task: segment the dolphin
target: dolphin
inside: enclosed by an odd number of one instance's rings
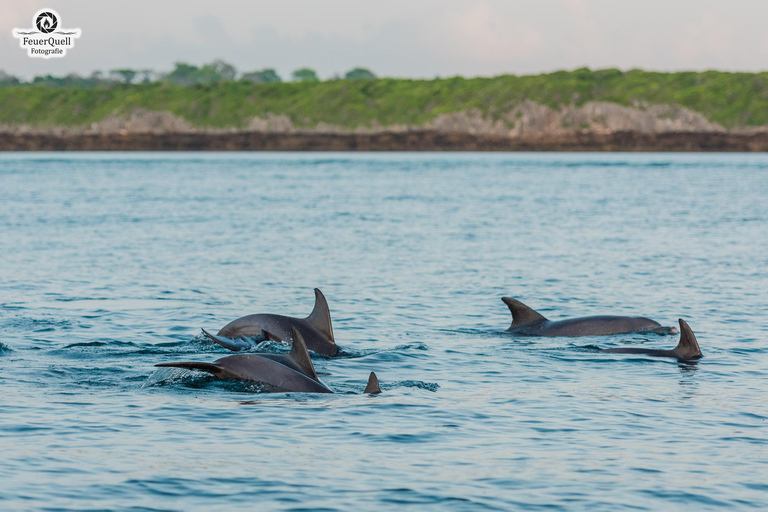
[[[380,394],[381,392],[378,379],[375,373],[371,371],[367,385],[364,391],[364,394]]]
[[[223,327],[215,336],[203,330],[204,334],[217,343],[230,350],[237,351],[253,347],[256,343],[269,339],[276,341],[286,341],[290,336],[291,329],[295,327],[302,335],[309,350],[324,356],[338,356],[339,350],[334,338],[329,308],[326,299],[320,290],[315,287],[315,305],[310,315],[305,318],[296,318],[272,314],[255,314],[242,317],[231,322]]]
[[[206,371],[221,379],[230,379],[268,384],[269,391],[277,392],[333,393],[317,376],[304,340],[297,328],[291,327],[291,336],[293,343],[290,353],[286,355],[268,354],[240,354],[224,357],[211,363],[201,362],[176,362],[155,364],[158,367],[174,367]],[[365,394],[377,394],[381,392],[375,373],[371,372]]]
[[[541,314],[513,298],[503,297],[502,301],[508,306],[513,317],[513,321],[507,331],[516,334],[532,336],[593,336],[608,335],[635,332],[650,332],[658,334],[674,334],[678,332],[675,327],[663,327],[657,322],[648,318],[640,317],[610,316],[597,316],[568,319],[557,321],[550,321]]]
[[[659,357],[669,357],[684,361],[698,359],[703,357],[695,336],[688,324],[683,319],[679,319],[680,331],[680,339],[678,344],[673,350],[660,350],[629,347],[602,349],[602,352],[612,353],[633,354],[641,354]]]

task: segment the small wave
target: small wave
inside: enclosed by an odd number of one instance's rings
[[[359,358],[374,354],[387,353],[399,353],[413,350],[422,351],[426,351],[430,348],[424,343],[415,343],[399,345],[389,349],[348,349],[340,348],[339,353],[335,356],[329,356],[310,351],[314,359],[319,359]],[[255,342],[253,346],[237,353],[255,353],[284,354],[290,352],[290,344],[283,342],[271,340],[264,340],[266,341]],[[202,334],[198,334],[193,339],[188,342],[175,342],[159,344],[155,346],[170,347],[176,347],[191,344],[200,348],[207,352],[219,352],[223,349],[227,353],[231,352],[212,341],[206,336]]]
[[[439,384],[413,380],[406,380],[397,382],[389,386],[382,386],[382,389],[400,387],[406,387],[419,389],[423,389],[428,391],[435,392],[440,388]]]
[[[83,342],[73,343],[65,346],[64,349],[83,347],[93,347],[110,346],[129,347],[133,347],[137,346],[132,342],[110,341],[106,342],[98,341],[94,341],[92,342]]]
[[[275,354],[282,354],[286,353],[290,351],[290,346],[286,343],[269,340],[261,342],[257,344],[251,349],[243,352],[253,352]],[[316,353],[309,351],[313,354]]]
[[[591,344],[582,346],[564,347],[567,348],[571,348],[575,350],[589,352],[598,352],[602,351],[601,347],[600,347],[596,345]]]
[[[223,380],[206,373],[180,368],[162,367],[156,369],[145,381],[140,388],[144,389],[155,387],[178,387],[192,389],[218,389],[224,391],[242,393],[267,393],[274,392],[274,388],[266,384],[262,383],[231,380]]]
[[[730,350],[731,353],[735,355],[746,356],[755,356],[753,355],[758,354],[767,353],[768,349],[762,347],[752,348],[741,347],[737,347]]]
[[[178,339],[175,341],[171,341],[152,344],[147,353],[198,353],[202,352],[209,353],[221,352],[232,353],[213,342],[202,334],[198,334],[190,338]]]
[[[13,350],[11,347],[1,342],[0,343],[0,355],[5,353],[12,352]]]
[[[432,392],[436,392],[440,388],[439,384],[421,381],[410,380],[392,382],[384,381],[380,381],[380,386],[383,394],[401,387],[410,388],[421,389]],[[344,395],[359,395],[364,394],[365,384],[364,380],[353,383],[339,383],[332,387],[334,393]]]
[[[453,329],[446,328],[442,329],[437,329],[438,332],[450,335],[467,336],[476,336],[486,338],[495,338],[500,336],[498,335],[506,335],[510,334],[497,329],[488,330],[486,329],[468,328]]]
[[[162,367],[154,370],[141,387],[146,388],[157,386],[170,386],[179,384],[188,385],[199,388],[203,384],[207,382],[212,382],[215,378],[209,374],[181,368]]]
[[[15,317],[0,323],[3,331],[8,332],[51,332],[60,329],[72,329],[73,323],[68,320],[59,320],[50,318]]]
[[[364,357],[376,354],[399,353],[407,352],[412,350],[419,351],[428,351],[429,347],[424,343],[418,343],[399,345],[393,348],[387,349],[359,349],[343,350],[338,354],[337,358],[357,358]]]

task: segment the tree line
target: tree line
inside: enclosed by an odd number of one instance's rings
[[[162,82],[167,82],[179,85],[188,86],[239,80],[257,83],[278,83],[283,81],[282,77],[272,68],[240,73],[234,66],[218,58],[210,63],[197,66],[183,62],[176,62],[173,70],[165,73],[147,69],[119,68],[107,72],[95,71],[89,76],[83,76],[73,73],[60,77],[45,75],[35,76],[29,83],[0,69],[0,86],[27,83],[52,86],[92,86],[116,84],[128,84]],[[331,80],[348,80],[375,79],[376,75],[366,68],[356,67],[342,75],[334,75]],[[290,80],[301,82],[321,82],[315,70],[305,67],[291,72]]]

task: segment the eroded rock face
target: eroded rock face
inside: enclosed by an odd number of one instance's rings
[[[605,102],[591,102],[577,108],[569,107],[560,112],[564,124],[572,129],[583,130],[595,133],[610,133],[618,131],[634,131],[642,133],[694,132],[722,132],[727,131],[720,125],[709,121],[703,115],[685,108],[662,104],[649,106],[645,108],[633,108]]]
[[[645,133],[694,132],[726,132],[725,128],[706,119],[703,115],[685,108],[668,105],[659,105],[628,107],[606,102],[591,102],[579,107],[572,105],[562,107],[558,110],[531,101],[525,100],[502,117],[503,120],[493,120],[476,109],[441,115],[425,127],[441,132],[518,138],[565,135],[580,132],[603,134],[625,131]]]
[[[505,117],[506,121],[514,127],[510,131],[510,137],[537,136],[544,134],[555,134],[563,131],[563,124],[561,118],[561,114],[557,111],[546,106],[527,100],[526,100],[510,111]]]
[[[110,116],[98,122],[93,123],[86,133],[99,134],[156,133],[191,133],[196,131],[194,127],[184,119],[169,112],[161,112],[142,109],[134,109],[129,116]]]
[[[254,117],[250,119],[247,127],[247,131],[277,133],[294,133],[294,124],[288,116],[284,115],[276,115],[269,113],[264,118],[260,117]]]
[[[661,104],[657,105],[638,104],[632,107],[605,102],[590,102],[581,106],[565,105],[557,109],[531,101],[525,100],[503,115],[493,118],[476,109],[443,114],[422,125],[382,125],[375,119],[370,125],[352,128],[320,122],[312,127],[296,127],[288,116],[269,113],[263,116],[250,118],[244,128],[197,128],[183,118],[166,111],[134,110],[129,115],[111,116],[92,124],[84,133],[94,135],[127,134],[243,133],[248,132],[283,134],[307,133],[340,135],[417,132],[428,130],[446,134],[459,134],[517,139],[569,136],[579,133],[604,135],[619,132],[633,132],[645,134],[664,133],[764,133],[767,127],[736,128],[729,130],[708,120],[700,113],[678,106]],[[1,133],[83,133],[83,131],[72,128],[37,128],[25,125],[15,126],[0,126]]]
[[[524,101],[507,114],[506,119],[513,127],[510,133],[512,137],[559,135],[580,132],[603,134],[626,131],[645,133],[694,132],[726,132],[725,128],[706,119],[703,115],[685,108],[668,105],[654,105],[643,107],[628,107],[606,102],[590,102],[578,107],[572,105],[564,106],[558,110],[529,101]]]
[[[470,110],[440,115],[433,121],[426,126],[439,132],[448,133],[460,133],[478,135],[485,135],[510,136],[510,128],[501,120],[493,120],[483,116],[483,113],[477,109],[470,109]]]

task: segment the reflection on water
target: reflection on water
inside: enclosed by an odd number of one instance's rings
[[[698,367],[699,361],[688,361],[684,362],[680,362],[678,366],[681,376],[679,383],[680,383],[682,395],[683,398],[692,398],[697,392],[699,388],[697,378]]]

